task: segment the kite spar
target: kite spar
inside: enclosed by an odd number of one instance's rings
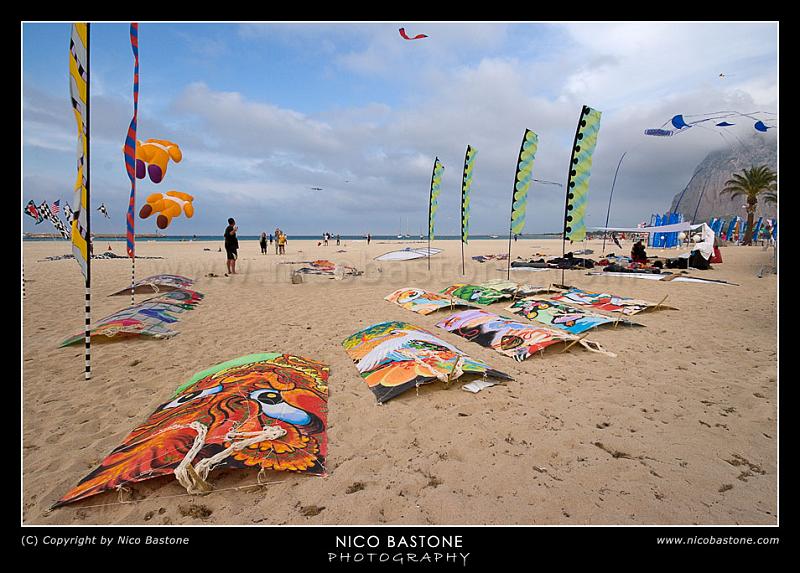
[[[73,204],[75,208],[72,221],[72,239],[74,256],[80,267],[85,279],[85,328],[84,332],[85,350],[85,380],[91,380],[91,339],[90,334],[91,312],[91,254],[92,250],[90,228],[90,143],[89,139],[90,131],[90,76],[89,67],[90,43],[90,23],[74,23],[71,28],[70,51],[70,94],[78,130],[78,146],[77,177]]]
[[[510,277],[512,235],[521,234],[524,228],[527,204],[527,194],[532,182],[532,174],[533,164],[538,146],[538,134],[526,128],[523,138],[517,162],[514,187],[512,198],[508,248],[508,256],[507,279]]]
[[[615,173],[610,194],[606,220],[605,223],[605,227],[608,228],[610,213],[611,204],[615,185],[617,177],[622,161],[626,155],[627,151],[622,154],[617,167]],[[605,248],[607,232],[604,232],[604,238],[603,242],[602,253],[605,254]]]
[[[461,222],[461,243],[462,265],[462,275],[465,275],[464,252],[464,245],[468,242],[469,232],[470,204],[471,203],[470,194],[472,182],[472,174],[474,166],[474,161],[478,150],[468,145],[466,150],[464,167],[462,181]]]
[[[601,112],[584,105],[582,109],[576,132],[570,164],[565,204],[565,212],[562,245],[562,258],[564,254],[566,241],[574,242],[584,240],[586,233],[586,228],[584,220],[587,203],[593,153],[597,143],[597,138],[600,126]],[[564,282],[564,269],[562,269],[562,285]]]
[[[441,181],[444,167],[436,156],[432,173],[429,201],[429,222],[428,245],[428,270],[430,270],[430,254],[431,242],[434,237],[434,231],[435,215],[438,208],[438,197],[440,192]]]
[[[131,183],[131,189],[126,221],[127,253],[131,260],[131,305],[135,305],[135,232],[134,228],[135,220],[136,164],[136,149],[138,106],[139,84],[138,30],[138,23],[130,23],[130,41],[134,59],[133,94],[133,101],[134,107],[133,116],[128,129],[124,147],[124,156],[126,171]]]

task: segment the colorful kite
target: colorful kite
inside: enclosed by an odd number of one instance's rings
[[[29,200],[29,201],[24,210],[24,214],[26,214],[31,217],[35,220],[37,225],[44,220],[43,216],[39,211],[33,200]]]
[[[453,297],[415,288],[403,288],[395,291],[385,297],[385,300],[395,303],[408,310],[424,315],[430,314],[441,309],[453,309],[456,307],[474,307],[474,305],[462,300]]]
[[[187,289],[192,286],[194,282],[192,279],[178,275],[163,274],[159,275],[154,275],[137,281],[133,286],[136,293],[158,293],[164,291],[170,291],[178,289]],[[111,294],[110,296],[129,294],[131,289],[129,287]]]
[[[598,310],[613,312],[619,312],[630,316],[649,309],[668,309],[677,310],[675,308],[642,300],[617,296],[606,293],[596,293],[584,291],[580,289],[574,288],[564,293],[550,298],[555,301],[575,304],[594,308]],[[609,273],[603,273],[604,276]]]
[[[514,297],[524,297],[538,294],[556,292],[561,292],[563,289],[551,286],[545,287],[526,284],[521,284],[514,282],[501,279],[492,279],[477,286],[484,288],[490,288],[503,293],[511,295]]]
[[[559,342],[570,343],[578,343],[588,350],[614,356],[613,354],[604,350],[596,343],[588,341],[566,332],[522,323],[500,317],[483,309],[470,309],[455,314],[436,324],[436,326],[513,358],[518,361],[522,361],[551,345]]]
[[[354,267],[347,265],[340,265],[328,260],[317,260],[304,263],[311,265],[308,267],[303,267],[293,272],[301,274],[318,275],[341,276],[345,275],[360,276],[364,271],[359,271]]]
[[[473,359],[455,347],[421,328],[404,322],[385,322],[371,326],[348,337],[342,343],[348,355],[353,359],[360,374],[375,395],[378,402],[383,403],[412,388],[439,380],[447,384],[463,375],[475,374],[483,378],[463,387],[468,390],[475,392],[496,382],[487,379],[511,380],[510,376],[491,368],[483,362]]]
[[[609,316],[593,313],[550,300],[540,299],[525,299],[516,301],[506,309],[511,312],[533,321],[552,327],[561,329],[573,334],[580,334],[591,329],[604,324],[617,324],[615,320]],[[618,321],[629,325],[636,324],[625,320]]]
[[[126,170],[131,186],[128,209],[126,216],[126,249],[129,257],[135,258],[135,212],[136,172],[137,168],[136,159],[138,113],[139,79],[138,29],[138,23],[130,23],[130,42],[134,58],[133,93],[133,115],[127,133],[123,150]]]
[[[538,134],[526,128],[518,157],[514,188],[512,196],[512,203],[510,229],[510,233],[516,235],[522,234],[525,225],[527,202],[527,194],[532,181],[532,171],[536,152],[538,148]]]
[[[153,183],[160,183],[166,175],[167,167],[170,160],[178,164],[182,159],[182,153],[178,145],[173,142],[167,140],[153,139],[147,139],[144,143],[139,140],[136,141],[136,177],[144,180],[146,171]]]
[[[456,284],[448,287],[441,291],[442,294],[449,295],[471,303],[483,305],[488,305],[503,299],[510,298],[512,295],[500,291],[493,288],[466,284]]]
[[[101,203],[97,210],[103,214],[106,218],[110,218],[110,216],[105,205]]]
[[[179,216],[183,210],[187,218],[191,218],[194,213],[194,208],[192,203],[194,196],[185,193],[172,190],[165,193],[167,194],[155,193],[149,195],[146,200],[146,204],[142,207],[139,214],[142,219],[146,219],[155,213],[159,213],[156,220],[157,226],[161,229],[166,229],[174,218]]]
[[[587,203],[593,153],[597,143],[597,138],[600,126],[601,112],[583,105],[576,133],[569,172],[564,228],[564,239],[573,242],[582,241],[586,234],[584,219]]]
[[[90,337],[95,338],[101,336],[111,339],[117,337],[121,339],[136,336],[147,336],[159,339],[174,337],[178,332],[170,329],[165,325],[177,322],[178,318],[170,314],[184,311],[173,304],[153,303],[148,302],[129,306],[113,314],[98,320],[90,329]],[[85,332],[63,340],[59,347],[68,346],[84,340]]]
[[[755,122],[753,128],[757,131],[764,132],[775,126],[767,126],[763,121],[776,121],[777,117],[774,113],[760,111],[745,113],[734,111],[721,111],[709,113],[692,115],[680,114],[674,116],[659,128],[644,130],[645,135],[667,137],[685,132],[694,127],[709,128],[710,122],[716,122],[713,127],[726,128],[737,124],[723,120],[734,118],[747,118]]]
[[[136,428],[100,464],[97,468],[53,505],[57,507],[108,491],[114,491],[125,485],[171,474],[191,493],[209,492],[213,487],[206,481],[211,468],[220,467],[299,472],[324,476],[327,450],[326,422],[329,367],[319,362],[287,354],[261,352],[219,364],[196,374],[178,389],[171,400],[163,404],[141,425]]]
[[[157,303],[174,305],[186,310],[193,310],[204,297],[202,293],[187,289],[175,289],[175,290],[164,292],[154,297],[145,300],[144,303]]]
[[[406,40],[415,40],[425,38],[429,37],[428,36],[424,34],[418,34],[412,37],[409,37],[406,32],[404,28],[400,28],[399,31],[401,37]]]

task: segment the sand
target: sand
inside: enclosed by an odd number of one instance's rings
[[[394,289],[409,286],[440,289],[454,283],[505,277],[505,262],[474,263],[469,256],[506,252],[505,240],[475,240],[467,246],[466,280],[461,275],[460,242],[434,241],[444,252],[427,261],[377,263],[373,257],[406,245],[384,242],[344,241],[340,247],[290,240],[285,256],[262,255],[256,241],[241,242],[238,276],[226,277],[221,242],[138,242],[139,256],[164,256],[164,260],[137,260],[137,277],[166,272],[193,277],[205,299],[174,326],[181,333],[170,340],[142,339],[92,345],[93,380],[83,380],[83,345],[57,348],[61,340],[83,329],[83,282],[74,260],[42,261],[43,257],[70,253],[65,241],[24,243],[23,372],[22,521],[28,524],[777,524],[777,276],[756,274],[773,257],[760,247],[722,247],[724,263],[694,275],[737,282],[740,287],[586,276],[583,271],[567,271],[565,282],[582,288],[664,302],[678,308],[635,316],[646,328],[598,329],[589,336],[619,356],[611,358],[575,347],[565,354],[555,350],[520,363],[433,326],[448,311],[420,316],[383,300]],[[206,496],[189,495],[169,476],[132,485],[130,492],[104,494],[49,512],[50,505],[79,481],[194,373],[222,361],[261,351],[292,352],[330,365],[327,477],[270,472],[267,485],[255,488],[256,471],[223,469],[210,473],[216,491]],[[389,319],[418,324],[516,379],[475,394],[433,383],[379,406],[341,346],[342,339],[362,328]],[[106,296],[130,284],[128,260],[93,261],[93,318],[101,318],[127,305],[130,298]],[[323,258],[356,266],[366,274],[342,280],[306,276],[302,284],[290,284],[290,266],[277,262]],[[514,255],[561,254],[561,241],[521,240],[514,244]],[[533,284],[560,282],[560,270],[537,273],[512,271],[512,279]],[[600,241],[581,245],[600,253]],[[113,251],[124,255],[124,243],[116,242]],[[489,308],[502,313],[503,302]]]

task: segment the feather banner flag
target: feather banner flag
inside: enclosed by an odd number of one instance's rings
[[[465,159],[462,182],[461,220],[461,227],[462,243],[468,243],[469,233],[470,203],[471,201],[470,196],[473,174],[474,163],[477,153],[476,149],[468,145],[466,150]]]
[[[600,126],[601,112],[587,106],[583,106],[576,133],[571,159],[567,190],[564,229],[564,239],[571,242],[582,241],[586,234],[586,228],[584,220],[588,197],[589,182],[591,171],[593,153],[596,147],[598,134]]]
[[[532,182],[532,171],[536,152],[538,148],[538,134],[526,128],[518,159],[512,203],[510,229],[512,234],[517,235],[521,234],[525,225],[527,202],[527,194]]]
[[[130,23],[130,41],[134,57],[133,98],[134,113],[128,129],[124,147],[124,155],[126,171],[131,183],[131,189],[126,219],[127,253],[130,258],[135,258],[135,234],[134,230],[135,216],[136,164],[136,149],[139,82],[138,28],[138,23]]]
[[[436,157],[433,169],[431,183],[429,209],[429,241],[434,239],[434,229],[435,215],[438,208],[438,197],[440,193],[441,182],[444,169],[443,164],[439,161],[438,157]]]
[[[71,233],[74,256],[81,268],[83,275],[87,278],[89,255],[89,242],[87,173],[88,131],[87,127],[88,87],[88,63],[87,59],[88,23],[73,23],[71,30],[69,70],[70,68],[70,92],[73,110],[76,118],[78,135],[77,158],[77,178],[75,183],[73,204],[74,210]]]

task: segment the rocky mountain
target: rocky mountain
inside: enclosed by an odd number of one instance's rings
[[[777,171],[777,138],[754,137],[732,147],[709,153],[698,166],[689,182],[682,192],[674,196],[669,211],[683,213],[684,220],[705,221],[713,217],[724,217],[729,219],[735,215],[746,217],[746,213],[742,206],[746,203],[741,197],[734,199],[720,193],[726,181],[734,174],[755,166],[768,165],[773,171]],[[759,201],[756,213],[756,219],[760,216],[771,217],[776,216],[776,206]]]

